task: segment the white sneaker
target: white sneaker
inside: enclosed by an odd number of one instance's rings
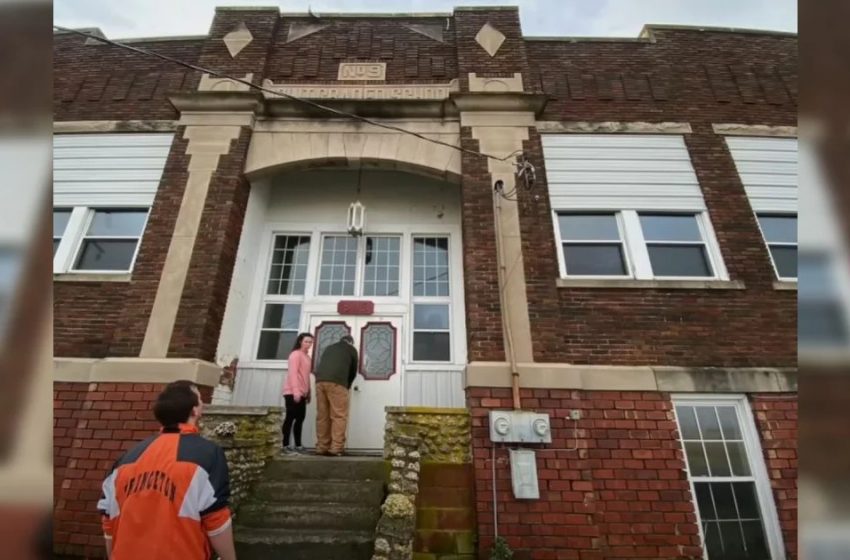
[[[307,452],[306,451],[305,447],[301,446],[297,446],[294,448],[294,452],[298,454],[304,454]]]

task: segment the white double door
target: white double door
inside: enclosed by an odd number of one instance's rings
[[[313,362],[315,368],[325,348],[338,341],[343,335],[350,334],[353,338],[358,354],[358,372],[349,394],[349,418],[346,448],[352,450],[375,451],[383,448],[386,406],[400,406],[402,395],[402,329],[403,321],[401,316],[346,316],[321,314],[309,316],[309,331],[314,335]],[[316,439],[316,401],[314,397],[308,407],[304,430],[304,445],[314,448]],[[315,398],[315,377],[310,377]]]

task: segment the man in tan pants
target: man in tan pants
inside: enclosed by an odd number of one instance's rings
[[[318,366],[314,372],[316,380],[317,416],[317,443],[316,454],[321,455],[341,456],[344,452],[349,411],[349,390],[356,376],[358,367],[358,354],[353,345],[353,338],[349,335],[345,335],[338,342],[327,347],[320,356]]]

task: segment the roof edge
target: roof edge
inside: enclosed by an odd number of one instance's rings
[[[676,30],[706,32],[723,32],[728,33],[751,34],[772,35],[794,37],[798,37],[798,33],[792,32],[762,29],[744,28],[694,25],[663,24],[645,24],[641,30],[639,37],[649,36],[653,30]]]
[[[452,17],[453,13],[429,12],[401,13],[389,13],[349,12],[317,12],[312,14],[307,12],[281,12],[280,17],[284,18],[288,17],[293,18],[311,18],[315,19],[328,18],[373,18],[377,19],[398,18],[441,18]]]

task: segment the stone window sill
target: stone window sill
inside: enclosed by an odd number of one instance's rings
[[[598,288],[607,289],[612,288],[623,289],[683,289],[706,290],[742,290],[747,289],[742,281],[734,280],[647,280],[621,279],[598,279],[558,278],[555,285],[559,288]]]
[[[775,281],[773,284],[773,289],[781,291],[798,291],[798,283],[791,281]]]
[[[130,282],[132,277],[130,273],[124,274],[91,274],[69,273],[63,273],[59,274],[54,274],[53,277],[54,282]]]

